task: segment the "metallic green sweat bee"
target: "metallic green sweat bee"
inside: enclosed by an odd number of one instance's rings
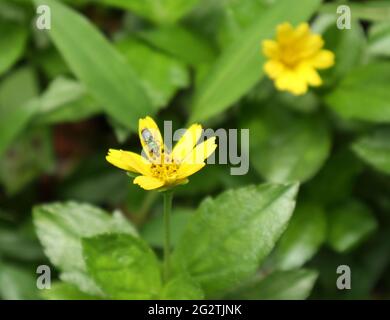
[[[159,157],[160,155],[160,146],[158,142],[156,142],[151,132],[147,129],[143,129],[141,133],[143,139],[147,145],[150,153],[154,156]]]

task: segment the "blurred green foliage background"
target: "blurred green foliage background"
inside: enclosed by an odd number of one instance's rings
[[[0,4],[0,296],[4,299],[37,299],[43,296],[36,287],[36,267],[41,264],[49,264],[50,252],[44,254],[32,221],[32,207],[52,201],[88,203],[93,207],[75,209],[74,223],[90,210],[119,211],[135,225],[144,239],[158,251],[162,245],[161,199],[158,194],[141,190],[123,173],[111,167],[104,158],[109,147],[140,151],[136,130],[139,117],[152,115],[162,126],[163,120],[172,120],[177,129],[191,122],[200,122],[207,128],[250,128],[250,172],[243,176],[231,176],[227,165],[209,165],[176,192],[173,220],[173,240],[175,244],[193,211],[206,196],[215,196],[226,190],[264,182],[283,183],[299,181],[301,185],[296,209],[285,233],[260,268],[261,284],[243,292],[241,297],[247,299],[311,299],[390,299],[390,1],[350,1],[352,27],[349,31],[336,28],[337,6],[346,1],[290,0],[78,0],[60,1],[2,0]],[[336,66],[323,72],[324,85],[299,97],[276,91],[262,70],[261,40],[274,37],[276,25],[286,21],[295,24],[308,20],[313,30],[323,35],[326,47],[336,54]],[[52,29],[47,32],[35,28],[37,4],[47,4],[52,10]],[[352,290],[339,291],[336,287],[337,265],[350,265],[352,272]],[[39,221],[37,230],[50,234],[45,223]],[[106,222],[116,228],[115,216]],[[74,298],[85,298],[72,293]]]

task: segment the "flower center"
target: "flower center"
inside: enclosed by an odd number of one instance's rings
[[[286,48],[286,50],[282,51],[281,60],[283,64],[292,69],[293,69],[301,62],[300,51],[295,48]]]
[[[176,180],[177,172],[179,168],[179,164],[174,161],[170,156],[169,154],[163,152],[160,163],[153,163],[151,166],[152,175],[156,178],[157,178],[164,181],[172,181]]]
[[[289,68],[292,69],[296,68],[306,57],[308,53],[303,47],[301,42],[297,41],[288,41],[288,42],[280,44],[280,59],[283,64]]]

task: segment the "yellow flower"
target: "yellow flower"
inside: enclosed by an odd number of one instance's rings
[[[325,69],[334,65],[335,56],[331,51],[322,49],[324,45],[324,41],[320,35],[312,33],[308,24],[304,22],[294,29],[290,23],[283,23],[277,27],[277,40],[264,40],[262,44],[264,54],[269,60],[265,63],[264,68],[266,73],[274,82],[277,89],[283,91],[288,91],[295,95],[301,95],[307,92],[308,86],[312,86],[316,87],[322,85],[322,80],[316,69]]]
[[[205,166],[205,161],[216,149],[215,137],[210,138],[200,144],[196,145],[202,134],[202,129],[201,125],[197,124],[192,125],[184,134],[175,146],[172,151],[168,150],[164,144],[159,128],[152,118],[147,117],[139,120],[139,135],[143,150],[144,156],[128,151],[110,149],[108,154],[106,160],[115,166],[131,173],[141,174],[134,179],[134,184],[137,184],[146,190],[158,189],[163,190],[180,184],[184,184],[188,182],[188,177],[201,169]]]

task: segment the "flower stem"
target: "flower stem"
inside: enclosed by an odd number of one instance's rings
[[[164,241],[164,256],[163,275],[164,281],[167,281],[169,277],[170,269],[170,252],[171,248],[170,229],[170,219],[172,207],[173,192],[171,191],[167,191],[163,193],[164,201],[164,236],[165,234]]]

